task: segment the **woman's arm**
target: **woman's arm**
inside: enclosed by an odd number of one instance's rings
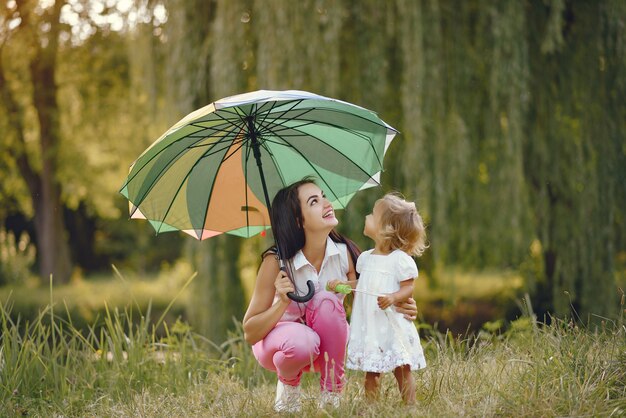
[[[245,340],[252,345],[264,338],[274,327],[278,322],[282,316],[290,302],[286,294],[295,290],[293,285],[285,272],[279,269],[278,261],[273,256],[266,256],[263,260],[258,272],[254,291],[249,305],[243,320],[243,328]],[[278,293],[280,298],[276,303],[272,304],[276,293]]]
[[[417,308],[415,300],[411,297],[405,302],[401,302],[394,304],[396,311],[403,314],[405,319],[413,321],[417,318]]]
[[[347,275],[348,282],[354,289],[356,286],[357,282],[356,269],[353,260],[351,256],[348,256],[348,265],[349,267]]]

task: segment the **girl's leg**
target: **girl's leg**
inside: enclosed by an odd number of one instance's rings
[[[411,372],[409,364],[397,367],[394,371],[394,374],[397,381],[400,392],[403,400],[407,405],[411,405],[415,403],[416,399],[416,387],[413,375]]]
[[[380,383],[380,373],[370,372],[366,372],[365,379],[365,385],[364,383],[366,399],[372,401],[378,398]]]
[[[333,293],[326,291],[317,291],[307,306],[306,317],[306,322],[319,336],[319,355],[314,364],[315,370],[321,373],[320,384],[322,391],[333,392],[341,392],[344,384],[344,364],[349,330],[344,309],[342,303]]]
[[[303,371],[318,358],[320,345],[320,338],[313,330],[304,324],[293,322],[279,322],[275,327],[264,339],[253,345],[252,350],[255,357],[262,367],[276,372],[280,381],[288,386],[298,386]]]

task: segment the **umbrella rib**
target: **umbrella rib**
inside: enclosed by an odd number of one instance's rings
[[[176,198],[182,189],[186,179],[190,176],[194,169],[204,157],[204,155],[200,158],[199,158],[187,172],[183,178],[179,183],[179,185],[164,214],[161,221],[158,229],[157,230],[157,234],[159,233],[162,225],[165,221],[173,205]],[[211,193],[212,192],[214,184],[211,186]],[[211,194],[210,192],[209,197],[207,203],[210,199]],[[206,211],[204,217],[206,219]],[[192,228],[194,228],[196,226],[192,225]],[[207,211],[208,209],[208,202],[207,204]],[[154,181],[153,185],[156,183]],[[198,237],[199,239],[202,237]]]
[[[168,149],[174,144],[189,137],[193,137],[190,135],[186,135],[172,142],[166,146],[161,150],[157,152],[145,162],[143,166],[139,168],[134,174],[129,177],[123,186],[122,189],[132,182],[133,179],[138,175],[147,167],[149,163],[155,159]],[[196,147],[193,144],[182,149],[176,157],[175,155],[169,164],[165,167],[168,167],[178,159],[187,149]],[[166,169],[165,168],[158,174],[157,179],[161,177],[161,176]],[[209,146],[214,146],[224,141],[220,140],[212,144]],[[143,197],[137,204],[133,203],[137,206],[143,201]],[[146,191],[145,197],[149,192],[151,188]],[[230,123],[234,127],[238,127],[237,125]],[[195,123],[193,126],[198,127]],[[227,133],[229,131],[223,131]],[[226,134],[225,136],[222,138],[226,138]]]
[[[193,126],[201,128],[203,128],[202,131],[198,131],[198,133],[187,135],[184,137],[199,138],[204,138],[208,136],[212,136],[219,133],[229,133],[232,129],[233,126],[239,126],[234,124],[230,123],[228,127],[229,128],[222,129],[218,129],[214,127],[203,127],[199,125],[194,124]],[[205,132],[206,131],[212,131],[209,133],[199,133],[201,132]]]
[[[215,180],[212,184],[208,194],[207,201],[203,217],[203,219],[206,219],[209,210],[209,206],[211,201],[211,197],[213,193],[215,186]],[[239,149],[243,146],[244,142],[245,141],[241,141],[241,143],[238,148],[225,158],[223,157],[220,163],[220,166],[229,158]],[[204,154],[201,158],[200,157],[196,163],[196,164],[206,157]],[[201,236],[197,238],[201,240]],[[202,229],[204,230],[204,225]],[[214,177],[217,177],[217,173],[216,176]],[[227,151],[226,154],[228,154]]]
[[[273,124],[282,127],[273,132],[280,132],[284,130],[293,129],[297,129],[305,126],[314,125],[325,125],[331,127],[337,128],[350,133],[367,141],[371,143],[370,138],[366,135],[362,134],[358,131],[344,127],[340,125],[330,123],[325,121],[321,121],[301,119],[297,120],[307,121],[299,125],[293,126],[285,125],[285,123],[293,121],[293,120],[284,119],[284,122],[279,123],[277,122],[272,122]]]
[[[231,157],[242,147],[246,140],[245,137],[238,141],[234,138],[226,149],[230,149],[235,143],[240,143],[239,147],[222,159],[222,163]],[[157,234],[159,233],[161,227],[168,215],[170,211],[174,201],[176,197],[182,188],[183,181],[176,192],[160,222],[159,228],[157,230]],[[215,154],[219,152],[224,150],[226,148],[221,148],[208,153],[204,153],[193,166],[191,170],[185,175],[185,179],[189,176],[193,169],[202,159]],[[228,133],[232,132],[236,128],[242,129],[242,126],[232,122],[224,118],[219,114],[216,113],[216,115],[227,123],[231,125],[232,129],[224,132]],[[214,182],[209,193],[209,196],[204,214],[204,218],[205,220],[207,215],[210,201],[210,196],[212,195],[214,188]],[[150,190],[154,187],[164,170],[163,170],[152,184],[149,189],[144,196],[144,198],[148,195]],[[214,148],[217,145],[225,141],[219,141],[213,144],[209,144],[210,149]],[[172,163],[177,160],[175,158]],[[201,236],[197,238],[201,240]],[[169,167],[172,164],[168,164]],[[194,124],[193,126],[198,126]],[[223,137],[226,138],[227,136]],[[139,204],[135,205],[138,206]]]
[[[276,115],[272,117],[272,121],[271,123],[275,125],[284,126],[282,123],[278,123],[275,121],[282,119],[286,113],[293,110],[296,106],[302,102],[302,100],[294,101],[294,104],[289,109],[285,109],[280,115]],[[294,117],[285,120],[285,122],[299,118],[313,110],[311,107],[306,109],[301,109],[301,113]],[[264,125],[268,117],[271,113],[272,108],[264,114],[264,118],[258,122],[260,126],[264,126]]]
[[[133,202],[134,206],[138,207],[150,193],[162,177],[165,172],[184,154],[189,147],[185,147],[175,156],[171,159],[168,163],[156,176],[154,180],[144,194],[137,203]],[[142,168],[138,170],[132,178],[128,180],[126,184],[130,183],[147,165],[147,162]],[[209,145],[210,149],[218,145],[223,143],[225,141],[219,141]],[[152,160],[161,154],[166,148],[153,156],[148,162]],[[212,155],[224,149],[220,147],[220,149],[213,152],[208,155]],[[207,155],[207,153],[205,153],[197,160],[199,161]],[[166,216],[165,214],[159,222],[164,222]],[[156,233],[159,234],[160,226]],[[176,142],[185,138],[181,138],[178,140],[174,142]],[[194,165],[194,168],[197,163],[197,161]],[[193,170],[189,170],[190,173]],[[223,138],[227,138],[226,136]]]
[[[339,197],[330,185],[325,179],[314,165],[296,148],[292,146],[288,145],[291,148],[305,160],[306,162],[317,175],[318,178],[326,185],[328,189],[334,196],[338,202]],[[274,164],[278,171],[281,178],[282,183],[285,184],[284,176],[282,174],[278,164],[272,153],[268,151],[268,153],[274,162]]]
[[[276,170],[280,178],[280,180],[283,186],[287,186],[285,179],[285,178],[279,165],[278,165],[273,153],[270,148],[266,146],[265,141],[264,141],[260,143],[260,144],[270,157],[273,162],[274,167]]]
[[[240,128],[241,130],[245,126],[245,122],[242,116],[239,112],[232,112],[232,109],[236,109],[238,108],[223,108],[225,109],[220,109],[210,114],[218,118],[216,119],[206,119],[205,121],[214,120],[221,120],[225,123],[233,127]],[[230,114],[236,117],[232,119],[229,119],[223,116],[223,114]],[[195,123],[200,123],[204,121],[196,121],[194,123],[194,127],[199,125],[195,125]],[[203,126],[204,129],[210,129],[212,128],[205,127]]]
[[[265,141],[261,141],[261,145],[266,151],[272,160],[283,185],[286,186],[285,178],[272,152],[264,143]],[[272,104],[270,109],[264,113],[264,119],[257,121],[258,125],[269,132],[273,132],[271,128],[265,123],[272,110],[278,102],[274,101]],[[332,189],[328,183],[323,178],[319,172],[304,156],[301,152],[294,147],[290,147],[300,154],[313,170],[317,173],[319,178],[327,185],[329,190],[337,197],[336,193]],[[301,99],[299,100],[294,100],[293,106],[292,106],[281,113],[283,115],[294,108],[304,100]],[[310,109],[306,109],[300,116],[304,115],[310,111]],[[273,123],[275,125],[283,126],[282,124]],[[260,131],[262,138],[264,134]],[[286,104],[286,102],[281,102],[281,104]]]
[[[301,116],[313,110],[322,110],[327,112],[338,113],[363,120],[364,120],[370,123],[384,128],[393,130],[397,132],[397,130],[385,124],[382,124],[375,121],[351,112],[341,109],[335,109],[328,107],[324,107],[314,106],[300,110],[305,111]],[[298,104],[305,100],[301,99],[293,106],[291,108],[284,111],[281,116],[285,114],[287,111],[292,110]],[[295,118],[290,118],[285,120],[287,121]],[[323,121],[318,122],[329,124]],[[349,106],[348,104],[344,106]],[[377,119],[379,117],[376,115]]]
[[[326,142],[315,136],[311,134],[306,133],[302,133],[302,135],[308,137],[313,138],[323,144],[336,151],[340,155],[341,155],[355,167],[362,172],[367,175],[370,180],[373,176],[366,171],[358,164],[345,154]],[[279,142],[271,142],[281,145],[287,146],[295,150],[304,158],[304,156],[297,148],[292,145],[287,141],[282,144]],[[374,147],[372,146],[371,141],[369,141],[370,145],[374,152],[377,158],[377,161],[382,170],[382,165]],[[273,133],[272,129],[268,127],[265,128],[270,132]],[[277,138],[281,138],[280,135],[275,134],[274,136]],[[295,131],[300,132],[299,130],[295,129]],[[304,159],[308,162],[308,159]],[[311,165],[311,163],[308,164]]]
[[[291,148],[305,160],[306,162],[317,175],[320,180],[324,182],[328,189],[334,196],[336,200],[340,199],[338,195],[324,178],[315,166],[304,156],[300,150],[286,142],[286,145]],[[273,154],[267,147],[263,146],[266,150],[274,162],[274,165],[279,173],[282,183],[285,184],[285,180],[279,167],[280,167]],[[371,178],[371,176],[362,169],[361,170]]]
[[[260,144],[265,150],[274,162],[274,166],[280,178],[282,185],[286,186],[284,176],[281,169],[277,164],[272,152],[268,147],[264,145],[264,141],[261,141]],[[262,120],[256,121],[258,125],[262,127],[267,117],[278,103],[278,101],[274,101],[270,102],[265,102],[261,107],[268,105],[271,107],[269,109],[262,111],[264,112],[264,116]],[[268,207],[268,213],[271,219],[271,215]],[[249,153],[250,149],[248,149],[248,154],[247,158],[249,158]],[[259,135],[262,137],[261,131],[259,131]],[[287,102],[281,102],[281,104],[285,104]],[[246,161],[246,170],[247,168],[247,159]],[[257,111],[260,108],[256,107]],[[297,104],[295,102],[294,106]],[[247,198],[247,192],[246,195]],[[269,204],[269,202],[266,203]]]
[[[221,141],[214,143],[210,144],[196,145],[188,147],[189,148],[194,148],[213,147],[219,145],[217,144],[222,144],[226,141]],[[235,138],[231,140],[233,141],[225,148],[229,148],[234,144],[242,143],[247,141],[247,139],[245,138],[239,139]],[[219,149],[214,151],[210,153],[205,153],[204,152],[203,157],[209,156],[213,154],[222,150],[222,148]]]
[[[291,129],[299,131],[299,127],[307,126],[313,124],[319,124],[334,127],[350,133],[355,136],[363,139],[369,142],[379,164],[382,168],[382,162],[380,156],[373,145],[371,140],[368,136],[361,134],[357,131],[340,126],[342,125],[333,124],[323,121],[310,120],[305,124],[293,127],[283,124],[292,120],[286,118],[283,123],[279,123],[274,119],[272,122],[273,125],[281,126],[282,128],[270,132],[276,133],[284,130]],[[352,116],[359,117],[359,116],[345,112],[340,112],[340,111],[327,108],[308,108],[307,111],[298,116],[298,118],[312,110],[319,109],[330,111],[338,112]],[[378,126],[382,126],[384,125],[377,124],[368,120],[370,122]],[[314,136],[310,134],[304,134],[307,135]],[[280,135],[281,137],[285,137],[284,135]],[[322,142],[326,142],[318,138]],[[366,120],[368,119],[362,118],[360,118]]]
[[[259,123],[262,127],[269,115],[271,115],[272,110],[278,105],[278,101],[274,101],[271,106],[268,110],[264,111],[264,116],[262,120],[259,120]],[[289,111],[293,110],[296,106],[302,102],[302,98],[298,100],[294,100],[292,105],[289,109],[285,109],[280,115],[273,116],[273,120],[279,119],[283,116]],[[289,104],[289,101],[284,101],[280,104],[285,105]],[[306,111],[305,113],[302,114],[306,114]]]

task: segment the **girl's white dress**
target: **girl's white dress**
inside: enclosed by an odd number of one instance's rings
[[[355,297],[351,316],[350,333],[346,366],[350,369],[374,372],[389,372],[402,365],[409,365],[412,370],[424,368],[426,364],[418,333],[413,322],[407,320],[391,306],[382,311],[378,306],[376,296],[354,292]],[[400,281],[418,277],[417,267],[412,257],[398,249],[387,255],[372,254],[373,249],[362,253],[358,259],[356,269],[360,274],[357,289],[379,294],[393,293],[400,289]]]

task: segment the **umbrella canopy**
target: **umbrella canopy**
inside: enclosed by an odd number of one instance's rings
[[[262,90],[221,99],[191,113],[173,126],[140,155],[131,167],[129,175],[120,192],[129,200],[131,217],[148,219],[157,233],[180,230],[200,240],[224,233],[247,237],[257,234],[270,226],[268,211],[270,199],[280,189],[307,176],[313,176],[336,209],[343,208],[358,190],[378,185],[384,155],[397,131],[379,118],[374,112],[349,103],[302,91],[266,91]]]

